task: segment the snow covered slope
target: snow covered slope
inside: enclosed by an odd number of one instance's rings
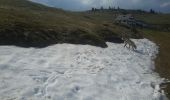
[[[131,51],[123,47],[123,44],[107,43],[109,48],[102,48],[86,45],[60,44],[55,45],[40,49],[30,48],[23,48],[12,46],[0,46],[0,100],[164,100],[162,95],[159,91],[159,84],[163,81],[157,74],[152,71],[154,67],[153,58],[156,56],[158,47],[150,41],[146,39],[141,40],[134,40],[138,47],[136,51]]]

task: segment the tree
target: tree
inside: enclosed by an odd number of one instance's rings
[[[104,10],[103,6],[101,6],[100,10]]]
[[[117,9],[120,10],[120,9],[119,5]]]
[[[92,8],[92,12],[96,11],[95,10],[95,8]]]
[[[153,14],[155,14],[155,11],[152,9],[150,9],[150,13]]]
[[[113,10],[112,9],[109,5],[109,10]]]

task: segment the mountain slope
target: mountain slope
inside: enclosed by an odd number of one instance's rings
[[[56,43],[66,43],[64,42],[83,44],[89,44],[104,47],[106,47],[106,40],[104,36],[108,37],[112,37],[109,41],[117,42],[121,43],[122,41],[120,38],[119,34],[123,32],[130,32],[130,30],[123,27],[117,26],[113,24],[111,23],[113,22],[107,22],[104,20],[99,20],[99,19],[92,16],[89,17],[88,14],[71,12],[65,11],[59,9],[48,7],[38,4],[25,0],[1,0],[0,3],[0,44],[9,44],[29,47],[30,46],[42,47],[45,46]]]

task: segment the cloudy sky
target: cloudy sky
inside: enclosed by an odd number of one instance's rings
[[[90,9],[93,7],[99,7],[103,6],[106,7],[113,6],[128,9],[142,9],[147,10],[152,8],[153,9],[157,11],[165,12],[169,12],[170,14],[170,0],[30,0],[33,1],[37,2],[50,6],[60,8],[67,10],[80,11]]]

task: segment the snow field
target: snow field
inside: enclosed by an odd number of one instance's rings
[[[9,100],[7,99],[16,100],[166,100],[165,95],[160,90],[159,85],[163,80],[157,73],[153,72],[154,66],[154,62],[153,60],[158,52],[158,47],[152,42],[146,39],[142,39],[138,40],[133,40],[137,45],[138,47],[136,51],[132,51],[127,49],[123,47],[123,44],[107,43],[109,48],[102,48],[93,46],[85,45],[62,44],[58,44],[44,48],[40,49],[30,48],[23,48],[12,46],[0,46],[0,100]]]

